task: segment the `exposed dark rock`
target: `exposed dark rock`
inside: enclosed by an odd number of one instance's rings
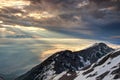
[[[96,80],[102,80],[109,72],[110,71],[106,71],[106,72],[97,77],[96,76]]]
[[[106,63],[108,64],[112,63],[110,62]]]
[[[113,66],[111,69],[117,68],[117,66]]]
[[[81,69],[82,70],[86,70],[90,68],[92,66],[90,65],[87,66]]]
[[[95,62],[100,58],[110,52],[114,50],[114,49],[111,48],[106,45],[107,44],[101,43],[96,43],[96,44],[88,48],[81,51],[71,52],[73,51],[67,50],[59,52],[56,53],[51,56],[43,62],[35,67],[25,74],[17,78],[16,80],[45,80],[45,79],[47,75],[48,74],[45,74],[47,71],[52,70],[56,73],[54,74],[59,74],[64,71],[68,71],[72,72],[77,71],[85,67],[86,67]],[[86,74],[94,70],[95,69],[91,69],[86,72],[83,74]],[[101,61],[98,65],[102,64],[103,63],[105,62],[103,61]],[[106,58],[105,59],[106,61]],[[51,65],[53,66],[50,66]]]
[[[88,71],[83,72],[83,75],[85,75],[95,70],[92,68],[90,69],[86,70]]]
[[[110,54],[106,56],[101,60],[93,66],[93,68],[97,66],[99,66],[103,64],[105,61],[106,63],[106,59],[107,61],[109,57],[110,59],[111,54]]]
[[[94,74],[91,74],[86,77],[89,78],[87,77],[92,77],[98,74],[97,73],[96,71]]]
[[[68,73],[67,73],[60,78],[59,80],[74,80],[77,76],[76,72],[70,72]],[[68,74],[69,74],[69,75],[68,76]]]
[[[114,75],[115,75],[113,79],[119,79],[120,77],[120,62],[117,67],[118,67],[118,68],[112,71],[111,74]]]
[[[120,51],[116,52],[115,53],[111,55],[111,59],[112,58],[116,57],[120,55]]]

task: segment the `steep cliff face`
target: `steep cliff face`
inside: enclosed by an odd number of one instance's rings
[[[64,78],[65,78],[65,76],[67,80],[73,80],[73,77],[77,77],[77,75],[76,71],[79,71],[84,68],[94,63],[103,56],[110,52],[114,50],[114,49],[111,48],[106,45],[107,44],[101,43],[97,43],[92,46],[86,49],[80,51],[74,52],[73,52],[69,50],[67,50],[59,52],[56,53],[51,56],[43,62],[35,67],[25,74],[17,78],[16,80],[66,80]],[[69,75],[73,76],[70,79],[70,76]],[[69,77],[67,77],[66,76],[68,75]],[[63,75],[64,77],[62,77]]]

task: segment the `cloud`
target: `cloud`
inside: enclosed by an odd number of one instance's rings
[[[120,39],[120,36],[112,36],[109,38],[114,39]]]
[[[1,26],[5,24],[8,25],[17,25],[29,27],[29,26],[40,27],[44,28],[50,31],[57,32],[62,34],[69,35],[74,37],[83,38],[98,39],[107,40],[109,36],[115,35],[119,35],[119,31],[120,29],[117,27],[120,25],[116,25],[116,27],[117,29],[110,28],[112,24],[113,27],[115,23],[120,23],[120,15],[119,17],[120,11],[119,13],[120,5],[119,7],[120,1],[118,0],[76,0],[21,0],[19,1],[15,0],[14,3],[16,2],[17,4],[20,3],[24,2],[24,4],[19,4],[21,5],[17,6],[14,4],[12,4],[8,6],[2,6],[2,8],[0,10],[0,18],[3,22]],[[5,1],[3,2],[7,4],[7,1]],[[104,37],[103,35],[104,32]]]
[[[120,19],[118,18],[117,17],[117,10],[118,6],[114,5],[118,2],[114,2],[113,6],[110,1],[105,2],[107,1],[88,0],[83,0],[85,1],[79,0],[28,0],[26,1],[31,1],[31,4],[27,5],[21,6],[23,7],[18,9],[20,10],[15,9],[12,7],[11,9],[7,8],[4,8],[8,11],[9,9],[9,13],[12,13],[12,11],[17,12],[17,14],[13,14],[15,15],[20,16],[16,18],[23,18],[19,20],[28,21],[30,23],[32,23],[32,21],[37,22],[38,25],[46,26],[50,25],[48,26],[71,26],[76,27],[74,26],[81,27],[86,27],[86,24],[94,24],[99,22],[104,23],[109,23],[111,22],[107,19],[112,16],[114,16],[111,18]],[[100,2],[100,3],[98,6],[97,3]],[[114,8],[110,8],[110,7],[114,7]],[[78,6],[81,5],[81,7]],[[27,4],[27,2],[25,3]],[[3,12],[4,9],[2,11]],[[112,11],[110,10],[112,9]],[[115,13],[116,11],[116,15]],[[13,17],[13,15],[11,16]],[[48,14],[45,14],[46,13]],[[23,17],[20,17],[21,16]],[[113,22],[113,19],[112,20]]]
[[[119,0],[118,1],[104,0],[106,1],[90,0],[83,0],[85,1],[79,0],[32,0],[31,5],[32,6],[36,6],[35,10],[40,10],[49,12],[51,14],[55,15],[55,17],[49,19],[42,23],[46,23],[45,22],[50,26],[58,26],[62,27],[60,26],[68,27],[72,26],[72,30],[75,26],[81,28],[86,27],[86,24],[94,25],[98,24],[97,25],[102,24],[104,24],[102,25],[111,23],[115,21],[119,21],[119,13],[118,8],[119,10],[119,5],[115,5],[120,3]],[[78,7],[80,4],[84,6]],[[99,5],[97,4],[100,3]],[[37,8],[38,7],[40,8]],[[111,18],[113,19],[110,19]]]

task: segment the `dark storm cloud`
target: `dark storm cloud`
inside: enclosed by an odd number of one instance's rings
[[[15,13],[22,13],[24,12],[19,9],[9,7],[5,7],[1,9],[1,12],[5,14],[8,13],[8,14]]]
[[[88,5],[85,3],[89,3],[89,5],[93,5],[94,3],[94,9],[96,6],[100,8],[101,7],[108,7],[113,6],[117,8],[118,10],[120,7],[119,3],[120,5],[120,0],[27,0],[32,2],[30,3],[32,4],[36,4],[34,5],[38,4],[45,5],[42,7],[47,8],[49,7],[50,8],[63,10],[67,9],[65,10],[71,10],[75,9],[80,8],[80,3],[81,5],[81,6]],[[78,5],[79,3],[79,7]]]
[[[68,26],[66,25],[70,26],[70,25],[67,24],[71,24],[71,26],[81,26],[81,24],[92,24],[96,23],[97,20],[99,23],[100,18],[102,23],[102,21],[103,21],[112,16],[113,18],[118,19],[116,18],[120,15],[118,14],[114,14],[119,12],[117,12],[117,9],[119,5],[117,7],[116,4],[120,4],[118,2],[114,2],[114,4],[112,5],[110,0],[101,1],[97,0],[89,0],[91,1],[86,0],[82,1],[84,0],[30,0],[31,2],[32,3],[28,6],[27,6],[24,7],[24,10],[28,11],[24,14],[22,15],[27,15],[28,13],[35,12],[46,11],[50,13],[51,14],[56,15],[56,17],[51,18],[45,21],[38,20],[39,22],[44,24],[44,23],[49,25],[50,26],[57,26],[57,24],[59,24],[58,26]],[[17,11],[15,8],[15,11],[13,8],[13,10],[8,8],[9,12],[10,13],[14,10],[14,11],[15,12],[19,12],[19,10]],[[24,20],[28,20],[28,22],[31,18],[28,17]],[[101,3],[98,5],[96,4]],[[36,21],[35,19],[34,21]]]
[[[13,24],[25,26],[35,26],[39,27],[39,26],[47,29],[51,31],[53,31],[70,35],[76,37],[90,38],[99,39],[108,39],[108,37],[113,36],[119,36],[120,34],[119,35],[120,12],[120,0],[28,0],[26,1],[31,1],[31,4],[29,5],[24,6],[23,9],[19,9],[11,7],[10,8],[8,7],[1,9],[0,18],[4,23],[9,24]],[[34,13],[40,14],[45,11],[49,13],[50,14],[55,16],[45,19],[36,19],[27,15]],[[16,13],[20,13],[22,16],[15,15]],[[25,13],[24,11],[25,9]],[[7,14],[8,13],[10,14]],[[26,17],[23,17],[24,16]],[[116,24],[118,25],[115,25]],[[115,26],[117,27],[114,27]]]
[[[112,36],[109,38],[114,39],[120,39],[120,36]]]
[[[38,6],[42,5],[41,6],[41,8],[44,10],[50,11],[51,13],[51,11],[55,14],[56,12],[59,13],[57,17],[60,17],[58,18],[60,19],[57,18],[57,20],[61,19],[59,20],[68,21],[75,22],[80,23],[78,22],[84,21],[81,23],[87,22],[91,24],[91,22],[88,22],[93,20],[93,22],[97,20],[100,20],[101,18],[101,21],[107,20],[108,18],[112,18],[113,22],[115,18],[116,19],[119,19],[119,15],[120,11],[119,13],[120,5],[119,6],[120,2],[119,0],[92,0],[89,1],[87,0],[82,1],[84,0],[34,0],[36,1],[32,0],[32,2],[31,6],[34,5],[41,4],[39,5]],[[36,10],[41,10],[40,8],[36,8]],[[79,17],[76,19],[75,16]],[[81,18],[81,19],[77,19],[79,18]],[[109,20],[108,21],[109,23]]]
[[[113,5],[117,7],[119,10],[120,5],[118,4],[120,4],[120,0],[90,0],[91,2],[95,2],[96,4],[100,6],[102,3],[102,6],[113,6]],[[107,4],[106,5],[106,3],[107,3]]]

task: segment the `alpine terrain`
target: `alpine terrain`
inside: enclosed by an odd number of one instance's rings
[[[94,45],[90,46],[90,47],[80,51],[73,52],[69,50],[65,50],[65,51],[58,52],[49,57],[44,61],[40,64],[33,68],[29,71],[21,76],[15,79],[18,80],[109,80],[120,79],[120,51],[118,48],[117,50],[112,48],[111,48],[104,43],[95,43]]]

